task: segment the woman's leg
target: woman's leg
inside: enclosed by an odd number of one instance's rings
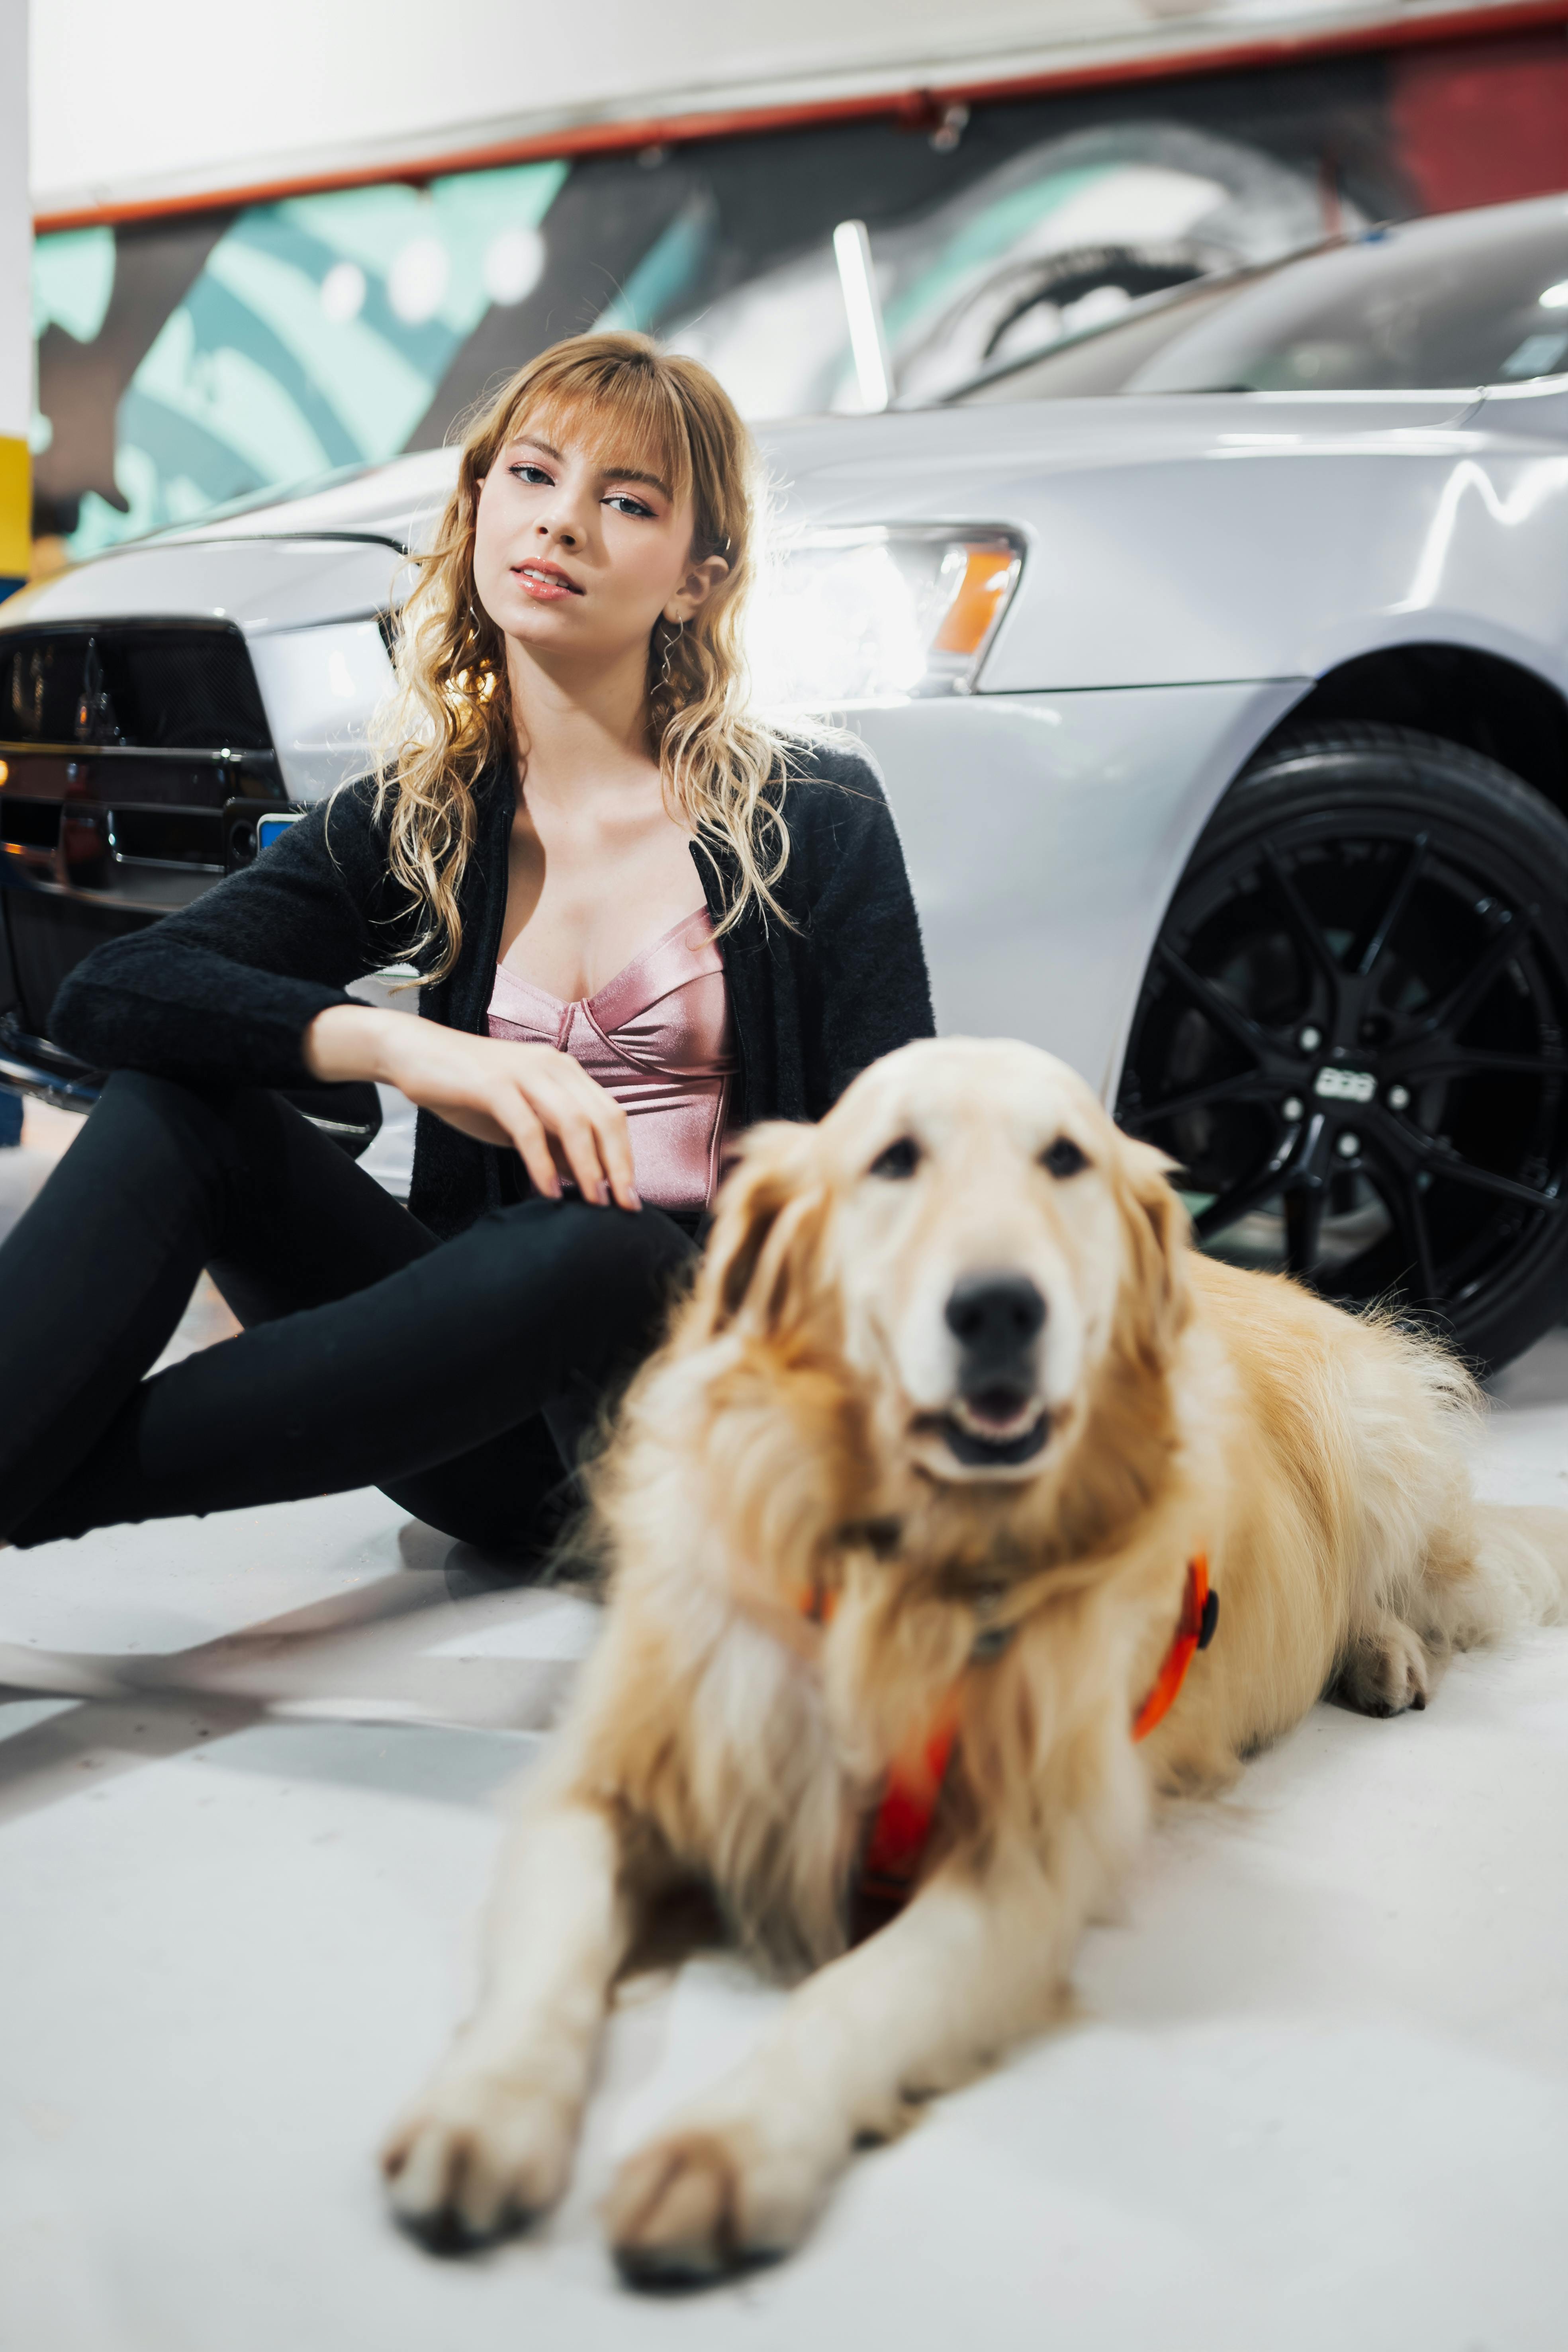
[[[108,1081],[100,1103],[39,1196],[0,1248],[0,1534],[6,1534],[45,1496],[57,1493],[111,1423],[176,1328],[204,1263],[222,1264],[230,1301],[246,1322],[341,1297],[381,1278],[436,1247],[435,1237],[296,1111],[260,1090],[212,1097],[143,1074],[121,1071]]]
[[[416,1479],[447,1465],[438,1484],[462,1515],[463,1457],[484,1452],[486,1481],[507,1459],[507,1435],[543,1412],[566,1444],[652,1344],[695,1253],[687,1236],[664,1215],[535,1200],[494,1213],[382,1279],[331,1303],[280,1315],[140,1383],[68,1482],[14,1527],[14,1540],[30,1545],[108,1524],[290,1499],[374,1483],[406,1500]],[[535,1496],[519,1513],[524,1538]],[[474,1495],[492,1514],[495,1496]]]
[[[412,1517],[444,1533],[491,1553],[507,1555],[504,1573],[509,1581],[525,1581],[547,1569],[564,1530],[581,1502],[581,1489],[575,1473],[575,1450],[564,1451],[541,1413],[426,1471],[381,1480],[381,1490]]]

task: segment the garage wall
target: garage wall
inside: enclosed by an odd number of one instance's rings
[[[976,106],[960,131],[877,118],[670,144],[311,193],[219,211],[55,230],[37,238],[37,530],[75,556],[276,485],[438,444],[482,391],[556,338],[597,325],[646,329],[705,360],[753,419],[854,407],[859,400],[831,242],[836,222],[856,215],[868,223],[900,394],[931,395],[1099,304],[1311,242],[1337,222],[1409,210],[1402,182],[1384,173],[1376,133],[1382,89],[1378,67],[1352,59],[1303,84],[1291,73]]]
[[[26,0],[0,0],[0,596],[17,584],[28,569],[30,492],[27,435],[31,405],[32,352],[29,287],[31,228],[28,195],[26,92],[27,20]]]
[[[34,0],[34,208],[43,214],[148,196],[230,191],[269,178],[382,162],[390,167],[572,125],[721,109],[725,111],[952,84],[975,85],[1205,53],[1444,13],[1441,0],[685,0],[680,7],[649,7],[645,0],[593,0],[564,11],[525,0],[269,0],[262,11],[214,7],[211,0]],[[1445,0],[1471,16],[1510,0]]]
[[[868,223],[900,395],[923,399],[1110,314],[1117,305],[1214,269],[1260,261],[1369,222],[1568,188],[1568,37],[1537,28],[1143,79],[878,113],[635,140],[622,147],[409,174],[414,150],[471,152],[483,126],[630,108],[721,89],[736,102],[772,58],[781,76],[752,98],[847,84],[908,87],[922,66],[998,58],[1021,19],[1009,0],[959,13],[925,0],[856,1],[849,40],[834,44],[822,0],[763,15],[754,0],[697,1],[676,19],[605,0],[552,18],[514,0],[386,0],[370,30],[363,0],[273,0],[264,27],[192,0],[156,0],[145,10],[73,0],[34,15],[36,197],[89,169],[109,213],[45,226],[34,251],[37,406],[32,421],[35,562],[43,569],[226,504],[440,443],[479,394],[555,338],[598,324],[643,328],[705,360],[752,419],[855,407],[859,401],[830,241],[841,218]],[[402,167],[382,178],[240,200],[125,204],[131,186],[249,183],[267,141],[342,165],[378,121]],[[1060,49],[1154,22],[1142,0],[1030,0],[1026,20]],[[1165,23],[1166,47],[1232,17],[1225,1]]]

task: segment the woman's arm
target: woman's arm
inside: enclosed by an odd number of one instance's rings
[[[570,1055],[548,1046],[516,1044],[455,1031],[432,1022],[345,1002],[317,1013],[304,1035],[306,1068],[319,1081],[368,1080],[395,1086],[406,1097],[479,1141],[517,1150],[538,1193],[558,1199],[562,1190],[555,1147],[584,1201],[639,1209],[626,1113]]]
[[[388,879],[384,842],[374,822],[372,787],[355,784],[290,827],[257,864],[142,932],[97,949],[66,980],[50,1017],[53,1039],[95,1068],[134,1067],[195,1086],[295,1087],[353,1079],[386,1083],[478,1140],[518,1150],[539,1192],[559,1196],[558,1158],[586,1200],[638,1207],[626,1112],[569,1057],[548,1048],[510,1045],[353,1003],[345,985],[407,953],[410,919]]]
[[[292,825],[256,865],[217,885],[187,908],[96,950],[68,976],[56,999],[49,1028],[54,1041],[95,1068],[133,1067],[191,1084],[299,1087],[311,1081],[302,1051],[303,1034],[315,1016],[331,1004],[347,1005],[346,983],[395,960],[400,947],[390,924],[385,856],[372,823],[370,787],[355,784]]]

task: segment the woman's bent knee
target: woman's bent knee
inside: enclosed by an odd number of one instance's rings
[[[669,1305],[679,1296],[698,1259],[695,1245],[682,1229],[655,1208],[633,1213],[568,1201],[535,1200],[493,1213],[470,1232],[484,1253],[487,1274],[521,1310],[566,1318],[580,1330],[600,1326],[606,1339],[613,1331],[638,1344],[651,1345]]]
[[[161,1136],[178,1148],[189,1148],[194,1142],[209,1149],[226,1133],[230,1122],[232,1096],[209,1094],[174,1080],[140,1070],[121,1069],[109,1075],[89,1122],[100,1135],[105,1129],[127,1129],[149,1141]]]
[[[658,1278],[668,1270],[677,1270],[696,1262],[696,1247],[682,1229],[658,1209],[646,1207],[637,1212],[590,1205],[572,1197],[556,1202],[533,1200],[493,1213],[485,1222],[489,1230],[516,1238],[521,1256],[599,1275],[612,1271],[622,1279]]]
[[[269,1153],[280,1124],[299,1116],[269,1090],[249,1087],[203,1088],[144,1071],[125,1069],[110,1074],[89,1123],[101,1135],[109,1131],[150,1150],[161,1147],[184,1160],[199,1154],[229,1171]]]

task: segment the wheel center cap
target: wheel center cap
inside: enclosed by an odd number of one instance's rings
[[[1321,1098],[1361,1105],[1373,1101],[1377,1090],[1376,1077],[1373,1072],[1340,1066],[1324,1066],[1318,1070],[1312,1090]]]

